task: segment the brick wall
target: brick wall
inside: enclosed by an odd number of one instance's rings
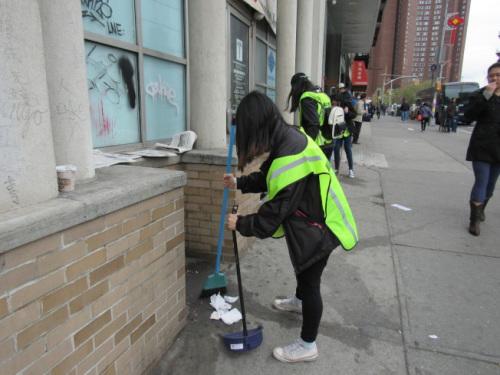
[[[186,252],[188,256],[193,256],[214,259],[217,247],[220,217],[223,195],[223,188],[222,177],[225,172],[225,165],[194,163],[182,163],[169,168],[185,171],[188,179],[185,191],[186,237]],[[227,213],[231,212],[232,205],[235,201],[239,206],[238,213],[243,215],[255,212],[258,208],[260,198],[260,194],[243,194],[239,191],[229,191],[228,209]],[[226,229],[222,254],[222,262],[234,261],[232,235],[230,231]],[[238,250],[243,254],[250,248],[256,238],[244,237],[238,234]],[[244,174],[248,174],[257,170],[264,159],[260,158],[245,168]]]
[[[26,374],[140,374],[161,356],[186,322],[184,232],[184,203],[183,190],[179,188],[6,252],[0,255],[0,372],[4,375],[20,373]]]

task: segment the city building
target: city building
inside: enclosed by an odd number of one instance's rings
[[[414,77],[421,81],[437,79],[441,72],[441,77],[444,82],[459,81],[461,76],[467,26],[470,4],[470,0],[388,0],[382,19],[379,36],[370,54],[370,84],[367,92],[373,93],[386,82],[395,77],[402,76]],[[451,26],[447,23],[454,15],[465,22],[455,27]],[[395,88],[412,78],[394,81]],[[392,50],[393,54],[388,54],[387,50]],[[440,59],[440,51],[443,51]]]

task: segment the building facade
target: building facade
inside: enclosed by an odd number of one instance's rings
[[[470,6],[470,0],[389,0],[384,13],[377,42],[370,54],[371,68],[372,73],[368,92],[373,93],[382,86],[383,82],[398,76],[413,76],[421,81],[437,79],[441,72],[444,82],[459,81],[461,76],[468,18]],[[456,15],[464,19],[465,23],[459,26],[454,30],[448,24],[448,19]],[[394,87],[400,86],[405,80],[394,81]],[[393,46],[391,55],[386,52],[390,46]]]

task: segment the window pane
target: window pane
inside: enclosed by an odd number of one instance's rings
[[[274,34],[270,30],[269,41],[272,46],[276,46],[276,38]]]
[[[276,52],[274,49],[270,48],[268,49],[267,60],[267,84],[270,88],[274,88],[275,86],[276,70]]]
[[[184,57],[184,0],[142,0],[141,4],[143,31],[143,43],[144,47],[171,54],[180,57]]]
[[[257,23],[257,36],[263,39],[263,40],[267,40],[267,32],[266,34],[267,27],[267,23],[264,19],[258,22]]]
[[[99,147],[140,142],[139,122],[139,103],[137,91],[137,62],[134,54],[118,49],[105,46],[90,42],[85,42],[87,73],[92,127],[93,143],[94,147]]]
[[[186,118],[185,67],[182,65],[157,59],[149,56],[144,56],[144,80],[146,97],[145,102],[147,130],[146,129],[147,140],[153,140],[169,138],[176,133],[186,130]]]
[[[255,75],[256,83],[266,84],[266,62],[267,64],[266,51],[267,47],[264,43],[257,39],[256,41],[256,45],[255,68]]]
[[[81,0],[81,5],[84,29],[86,31],[132,43],[136,44],[135,15],[134,0]]]

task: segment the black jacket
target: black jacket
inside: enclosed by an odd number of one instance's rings
[[[500,96],[493,95],[487,100],[483,94],[484,88],[471,95],[469,103],[465,109],[465,115],[466,121],[475,121],[477,122],[471,136],[466,156],[466,160],[471,161],[481,161],[496,164],[500,164]]]
[[[271,237],[282,223],[292,263],[297,274],[307,268],[318,260],[330,254],[333,249],[340,244],[338,240],[324,223],[318,177],[311,174],[281,190],[273,199],[262,204],[257,213],[238,217],[237,229],[242,235],[263,238]],[[280,157],[299,153],[306,147],[307,139],[296,127],[283,124],[277,126],[272,138],[271,152],[267,160],[260,166],[260,171],[238,178],[237,187],[244,193],[258,193],[267,191],[266,176],[273,160]]]
[[[317,137],[320,127],[319,118],[317,112],[317,107],[318,103],[314,99],[310,98],[305,98],[301,100],[301,120],[300,124],[304,129],[305,133],[310,136],[313,140]]]

